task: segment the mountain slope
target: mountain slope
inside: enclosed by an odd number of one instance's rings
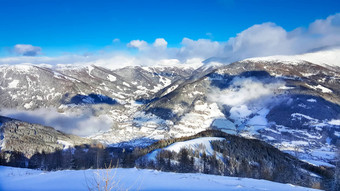
[[[264,140],[282,150],[310,162],[332,166],[337,143],[340,135],[340,71],[335,62],[328,64],[321,63],[323,51],[292,57],[258,58],[248,59],[227,65],[207,65],[197,69],[173,67],[130,67],[114,70],[109,70],[98,66],[44,68],[36,66],[21,65],[0,67],[0,97],[1,114],[27,120],[38,119],[32,122],[52,126],[67,133],[75,133],[116,146],[146,146],[159,139],[192,135],[207,129],[219,129],[232,134]],[[329,51],[331,55],[339,53],[336,51]],[[333,58],[330,54],[327,58]]]
[[[177,137],[188,135],[210,128],[222,129],[227,132],[264,140],[282,149],[297,155],[303,159],[318,160],[332,162],[337,143],[339,139],[340,127],[337,122],[340,118],[340,108],[339,104],[340,96],[340,73],[338,69],[319,66],[305,61],[293,64],[282,61],[271,62],[246,60],[221,67],[194,82],[184,82],[171,92],[146,106],[145,112],[155,115],[173,125],[168,127],[170,136]]]
[[[328,172],[323,168],[318,168],[300,161],[288,154],[282,152],[270,145],[261,141],[253,139],[247,139],[242,137],[231,135],[218,131],[211,130],[202,132],[193,136],[167,140],[158,142],[146,148],[140,152],[151,149],[152,151],[137,161],[140,166],[154,166],[153,168],[169,171],[184,172],[196,172],[229,176],[234,176],[272,180],[277,182],[290,183],[297,185],[312,187],[314,185],[319,184],[323,187],[327,184]]]
[[[37,124],[33,124],[9,118],[0,116],[0,152],[5,155],[2,158],[8,163],[15,161],[11,161],[11,156],[14,152],[22,154],[25,157],[29,159],[35,154],[40,153],[52,153],[57,150],[61,150],[70,148],[74,147],[78,145],[90,144],[94,144],[95,141],[88,139],[79,137],[74,135],[70,135],[57,131],[53,128],[44,126]]]

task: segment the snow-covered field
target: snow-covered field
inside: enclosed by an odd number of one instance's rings
[[[116,187],[119,190],[200,190],[229,190],[248,191],[252,190],[299,191],[313,190],[314,189],[300,187],[289,184],[283,184],[262,180],[251,179],[245,178],[227,177],[212,175],[185,173],[169,173],[152,170],[126,169],[122,169],[114,169],[109,172],[118,183]],[[35,170],[0,166],[0,191],[33,191],[46,190],[50,191],[55,190],[62,191],[70,190],[74,191],[81,190],[88,190],[87,185],[93,185],[93,178],[97,177],[95,173],[105,174],[105,170],[67,170],[51,172],[47,172]]]

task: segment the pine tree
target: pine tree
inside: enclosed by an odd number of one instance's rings
[[[208,164],[208,160],[207,156],[205,152],[204,151],[202,155],[203,165],[203,173],[208,174],[209,173]]]
[[[191,162],[188,155],[188,150],[186,148],[182,148],[179,153],[179,172],[190,172],[192,168]]]

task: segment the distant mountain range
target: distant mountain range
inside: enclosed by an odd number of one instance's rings
[[[337,146],[340,142],[340,50],[324,50],[302,55],[290,56],[275,56],[249,59],[229,64],[218,64],[225,59],[214,58],[207,60],[206,64],[199,68],[171,66],[163,67],[128,67],[112,70],[96,66],[73,67],[69,66],[58,66],[50,68],[31,65],[0,65],[0,115],[5,116],[0,119],[1,139],[1,152],[10,151],[18,151],[24,153],[26,157],[32,156],[35,151],[50,151],[88,144],[102,144],[106,147],[130,148],[147,146],[161,139],[170,139],[191,136],[206,130],[216,130],[241,137],[261,140],[291,155],[316,166],[335,167]],[[41,125],[54,127],[57,131],[52,128],[46,128]],[[19,122],[5,117],[19,119]],[[19,147],[22,142],[26,147]],[[40,143],[36,144],[38,135]]]

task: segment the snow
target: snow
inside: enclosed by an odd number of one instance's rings
[[[213,148],[211,146],[210,142],[215,141],[221,141],[225,140],[225,138],[211,137],[204,137],[200,138],[197,138],[192,140],[181,142],[177,142],[165,148],[165,150],[173,151],[178,153],[182,148],[186,148],[196,150],[194,149],[199,149],[200,145],[204,145],[206,154],[208,155],[212,155],[214,152]]]
[[[213,121],[218,118],[224,118],[224,114],[220,111],[217,104],[216,103],[208,104],[207,104],[202,101],[197,101],[194,108],[191,112],[187,113],[182,117],[180,123],[176,124],[170,129],[169,134],[174,137],[180,137],[193,135],[210,128]],[[176,113],[182,111],[183,111],[183,107],[177,107],[172,111]]]
[[[339,63],[340,57],[340,48],[335,48],[337,49],[332,49],[315,52],[297,55],[282,55],[263,57],[259,57],[246,59],[243,61],[255,61],[253,62],[263,61],[272,62],[279,61],[283,63],[297,65],[295,64],[299,64],[304,61],[305,61],[322,66],[331,66],[340,67],[340,61]]]
[[[316,119],[312,118],[309,116],[299,113],[294,113],[290,115],[294,118],[298,118],[300,121],[302,118],[302,117],[307,119],[310,120],[314,120]]]
[[[326,148],[322,148],[320,149],[316,149],[311,152],[311,155],[315,157],[320,158],[331,160],[333,160],[335,158],[336,154],[335,152],[331,151],[330,151]]]
[[[327,123],[330,123],[328,124],[335,125],[339,125],[340,127],[340,120],[338,119],[333,119]]]
[[[317,100],[315,99],[310,98],[312,99],[307,99],[308,102],[312,102],[313,103],[317,102]]]
[[[225,140],[225,138],[213,137],[200,137],[202,138],[198,138],[186,141],[181,142],[177,142],[170,145],[162,149],[164,150],[166,150],[179,153],[182,148],[191,149],[195,151],[196,150],[198,150],[200,155],[203,155],[201,154],[206,153],[206,155],[211,156],[214,154],[214,151],[211,145],[211,142],[214,141],[221,141]],[[155,160],[157,155],[161,150],[161,149],[158,149],[152,152],[145,156],[149,159],[147,160]],[[221,158],[222,158],[221,154],[219,153],[215,153]]]
[[[175,173],[163,172],[152,170],[142,170],[134,168],[130,169],[113,169],[108,171],[111,176],[117,183],[118,190],[141,190],[139,191],[147,190],[151,191],[166,190],[230,190],[246,191],[257,190],[294,191],[313,191],[314,189],[279,183],[263,180],[212,175],[187,173]],[[88,190],[87,185],[93,185],[93,179],[99,177],[95,174],[105,174],[108,170],[67,170],[50,172],[46,172],[38,170],[0,166],[0,190],[13,191],[40,191],[42,190],[57,191],[61,190],[68,191]]]
[[[3,132],[0,132],[0,152],[1,150],[1,149],[5,147],[5,143],[4,134]],[[2,124],[0,121],[0,126],[1,128]]]
[[[306,162],[315,166],[324,166],[331,167],[335,167],[334,165],[324,162],[318,160],[306,159],[301,160],[305,162]]]
[[[66,141],[61,140],[57,140],[58,145],[59,144],[62,144],[63,146],[63,150],[66,150],[73,146],[74,145]]]
[[[92,76],[91,72],[95,69],[93,66],[88,66],[87,69],[88,71],[87,72],[89,75],[90,76],[93,78],[94,78],[96,77]]]
[[[282,86],[277,89],[279,89],[284,90],[288,90],[296,88],[294,87]]]
[[[266,126],[268,122],[267,123],[267,119],[263,116],[256,116],[252,118],[251,118],[248,123],[248,125],[259,126]]]
[[[171,92],[177,88],[178,87],[177,83],[176,85],[174,85],[167,89],[162,95],[165,95]]]
[[[310,85],[308,85],[309,87],[316,90],[320,89],[322,92],[323,93],[332,93],[333,91],[321,85],[314,86]]]
[[[33,65],[32,65],[28,63],[24,63],[22,64],[18,64],[10,66],[11,67],[15,70],[15,71],[24,73],[29,72],[32,68],[33,70]]]
[[[292,141],[290,142],[284,142],[280,143],[283,144],[281,145],[288,148],[291,147],[289,148],[294,149],[298,146],[302,145],[306,146],[310,144],[309,143],[305,141]]]
[[[34,104],[32,100],[31,102],[24,104],[24,108],[29,109],[34,105]]]
[[[248,126],[252,126],[250,127],[253,128],[254,131],[258,131],[256,130],[261,129],[267,126],[268,122],[266,118],[266,117],[268,114],[270,110],[268,108],[265,108],[261,109],[261,110],[257,112],[257,115],[250,119],[247,123]]]
[[[116,81],[116,77],[110,74],[107,76],[107,79],[112,82]]]
[[[128,87],[131,87],[130,84],[129,84],[125,82],[123,82],[123,86],[124,85]]]
[[[248,116],[252,113],[252,111],[248,109],[249,108],[245,105],[240,105],[242,106],[236,106],[231,108],[230,111],[230,118],[233,119],[244,118]]]
[[[19,80],[14,80],[8,84],[8,88],[16,88],[19,83]]]
[[[334,132],[334,135],[338,136],[340,139],[340,132]]]
[[[229,120],[225,119],[217,119],[215,120],[214,120],[211,126],[221,130],[221,131],[225,132],[229,134],[236,134],[237,132],[237,130],[235,124]]]

